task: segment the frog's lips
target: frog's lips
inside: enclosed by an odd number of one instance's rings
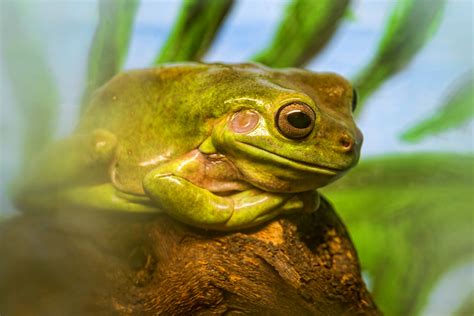
[[[315,173],[322,174],[330,176],[335,176],[345,171],[344,169],[340,169],[331,167],[318,165],[296,160],[289,159],[288,157],[282,156],[257,146],[239,141],[237,141],[239,147],[244,151],[249,153],[253,156],[266,158],[286,166],[302,171],[310,172]]]

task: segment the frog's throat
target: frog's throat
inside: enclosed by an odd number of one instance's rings
[[[301,161],[293,160],[287,157],[279,155],[273,152],[271,152],[263,148],[247,143],[241,141],[237,141],[236,144],[239,148],[241,150],[248,153],[253,156],[271,160],[288,167],[294,169],[301,171],[313,173],[322,174],[330,176],[336,176],[346,170],[312,164]]]

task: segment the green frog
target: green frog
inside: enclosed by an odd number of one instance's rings
[[[337,180],[358,162],[362,136],[353,119],[352,112],[356,104],[356,94],[349,82],[340,76],[332,73],[318,73],[292,68],[276,70],[255,63],[237,64],[182,63],[121,73],[97,90],[72,134],[52,145],[32,160],[31,166],[23,175],[16,193],[16,203],[23,211],[80,211],[85,209],[137,213],[166,213],[183,223],[206,229],[227,231],[252,227],[282,214],[317,211],[320,199],[317,189]]]

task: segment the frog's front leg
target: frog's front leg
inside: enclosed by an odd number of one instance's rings
[[[182,221],[194,226],[224,230],[236,229],[255,225],[254,221],[260,217],[266,215],[278,215],[274,211],[288,201],[292,196],[287,194],[273,194],[255,189],[245,191],[229,196],[220,196],[200,187],[181,177],[171,174],[161,173],[157,170],[146,176],[144,184],[145,190],[158,206],[172,216]]]
[[[229,230],[252,226],[269,219],[283,212],[290,212],[303,206],[300,202],[291,201],[295,194],[273,193],[263,191],[250,186],[242,186],[235,181],[233,185],[232,178],[232,167],[225,167],[226,163],[210,160],[199,151],[195,151],[159,167],[148,174],[144,179],[143,183],[145,191],[158,207],[172,216],[194,226],[224,230]],[[232,186],[240,187],[236,193],[225,196],[213,193],[210,188],[217,189],[216,183],[225,187]],[[227,183],[221,179],[228,179]]]

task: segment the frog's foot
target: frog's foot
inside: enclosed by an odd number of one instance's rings
[[[49,146],[41,153],[35,157],[30,167],[23,172],[20,179],[11,187],[15,205],[22,210],[56,209],[60,206],[68,205],[70,201],[66,199],[68,190],[87,184],[103,183],[108,178],[108,167],[114,158],[117,145],[117,137],[107,130],[97,129],[90,133],[80,134],[75,134]],[[90,192],[104,191],[92,189],[83,191],[89,192],[81,199],[87,205]],[[79,194],[80,188],[75,194]]]
[[[251,189],[228,196],[220,196],[200,187],[181,177],[169,173],[165,174],[157,172],[153,172],[145,177],[144,182],[145,191],[158,207],[177,219],[194,226],[222,230],[232,230],[254,226],[269,220],[282,213],[290,213],[307,209],[310,204],[310,208],[317,207],[315,203],[308,203],[300,195],[280,193],[265,192],[258,189]],[[314,197],[314,192],[310,193]]]

